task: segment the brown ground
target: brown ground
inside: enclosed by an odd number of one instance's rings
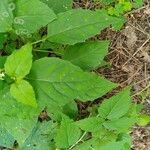
[[[96,72],[103,75],[107,78],[115,82],[119,83],[121,87],[127,86],[128,85],[132,85],[133,89],[133,94],[132,92],[133,100],[137,103],[143,103],[145,107],[143,111],[145,113],[150,114],[150,0],[145,0],[145,4],[140,8],[129,13],[125,15],[127,19],[127,22],[124,28],[119,32],[115,32],[108,29],[104,31],[99,35],[94,38],[99,39],[108,39],[112,41],[106,60],[112,64],[111,68],[99,68]],[[146,127],[141,127],[135,126],[132,131],[133,145],[133,150],[150,150],[150,124]],[[76,0],[74,5],[76,8],[81,7],[89,9],[93,9],[101,6],[98,4],[94,4],[89,0]]]

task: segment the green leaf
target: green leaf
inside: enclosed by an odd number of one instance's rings
[[[23,150],[54,150],[55,148],[55,146],[53,142],[50,141],[54,138],[55,130],[56,126],[57,125],[53,123],[53,121],[48,121],[50,122],[37,123],[37,124],[33,129],[30,135],[26,140],[22,148],[20,149]]]
[[[107,130],[104,128],[103,128],[98,131],[92,133],[93,140],[92,147],[97,150],[97,149],[100,150],[111,150],[109,149],[114,150],[120,150],[120,148],[119,148],[120,146],[116,143],[117,135],[115,132],[108,130]],[[116,149],[113,149],[114,146]],[[117,145],[118,147],[119,149],[117,149]],[[115,144],[112,144],[113,143]]]
[[[92,135],[93,139],[97,139],[103,142],[103,143],[107,143],[108,141],[112,141],[110,142],[115,141],[116,141],[117,137],[117,134],[115,132],[108,130],[104,128],[100,128],[102,129],[99,129],[99,131],[92,132]]]
[[[23,80],[20,81],[16,83],[12,84],[10,90],[11,94],[17,101],[22,103],[28,105],[35,107],[37,107],[37,104],[34,91],[32,87],[27,81]]]
[[[112,22],[112,29],[118,31],[119,31],[125,22],[126,21],[124,17],[122,16],[117,16],[116,18],[119,20],[113,21],[113,17],[112,20],[111,19]],[[114,18],[115,20],[115,17]]]
[[[26,139],[29,135],[32,130],[32,127],[33,129],[35,122],[36,124],[35,119],[33,122],[33,120],[18,118],[15,117],[17,116],[8,116],[10,117],[6,117],[1,120],[4,123],[1,123],[1,126],[5,127],[14,137],[16,139],[20,146],[22,146],[22,145],[25,141]],[[25,111],[24,113],[26,113]],[[17,130],[14,130],[15,129]]]
[[[118,28],[121,21],[123,23],[125,22],[121,19],[123,18],[117,18],[109,16],[108,16],[107,12],[103,10],[99,11],[94,11],[78,9],[74,9],[76,10],[72,10],[62,13],[58,14],[58,18],[56,20],[49,24],[48,29],[48,33],[49,41],[58,43],[67,44],[73,45],[80,42],[84,42],[87,39],[99,33],[101,33],[99,32],[112,24],[116,28]]]
[[[150,124],[150,115],[148,115],[142,114],[138,116],[138,124],[141,126],[146,126],[149,122]]]
[[[0,32],[7,32],[11,30],[12,30],[13,16],[13,14],[11,8],[9,6],[9,1],[7,0],[0,0]]]
[[[124,142],[119,142],[121,141],[117,142],[113,141],[114,142],[108,142],[104,144],[102,143],[104,142],[97,142],[97,143],[94,147],[94,149],[103,150],[122,150],[123,146],[124,146]]]
[[[141,111],[144,107],[143,104],[140,104],[132,103],[132,105],[131,105],[129,110],[127,114],[125,115],[131,117],[138,118],[139,115]]]
[[[19,144],[21,146],[29,135],[33,128],[37,120],[37,117],[40,111],[39,109],[36,109],[27,105],[23,105],[23,104],[18,102],[14,99],[12,97],[10,94],[9,90],[9,86],[7,84],[4,89],[0,91],[0,102],[1,108],[5,108],[4,109],[0,109],[0,117],[1,119],[0,126],[6,129],[14,138]],[[9,144],[8,142],[7,144]]]
[[[81,134],[80,130],[71,120],[66,117],[63,117],[60,127],[57,131],[57,136],[56,134],[55,140],[57,148],[69,148],[69,146],[70,146],[77,142],[78,139],[80,138]]]
[[[6,117],[1,120],[2,121],[1,125],[7,129],[14,137],[16,139],[20,146],[22,146],[22,145],[25,141],[26,139],[29,135],[32,130],[32,127],[33,129],[35,122],[36,124],[35,120],[23,119],[10,116],[8,117]],[[25,111],[24,113],[26,113]]]
[[[104,120],[98,117],[89,117],[91,118],[87,118],[77,121],[76,124],[78,126],[83,130],[89,132],[93,132],[102,128],[102,124],[104,121]]]
[[[13,147],[15,140],[13,136],[4,128],[1,128],[0,126],[0,140],[1,138],[0,143],[0,147],[4,147],[11,148]]]
[[[14,20],[14,26],[18,34],[25,34],[30,35],[28,34],[33,33],[42,27],[46,25],[52,21],[56,18],[56,16],[52,10],[45,4],[39,0],[29,0],[31,1],[23,0],[17,0],[16,3],[16,10],[15,14],[16,16]]]
[[[108,121],[107,121],[102,124],[106,127],[104,128],[106,128],[110,130],[115,130],[119,132],[127,132],[129,129],[130,128],[135,124],[136,120],[137,119],[132,118],[125,117],[117,119],[116,120]]]
[[[52,9],[53,9],[55,13],[58,13],[66,11],[72,9],[73,1],[74,0],[60,0],[62,1],[58,0],[53,1],[55,0],[47,0],[49,1],[45,0],[40,0],[45,3]]]
[[[124,146],[123,146],[122,150],[131,150],[132,143],[132,139],[130,135],[128,134],[122,133],[118,135],[118,139],[116,140],[124,142]]]
[[[55,108],[52,108],[51,105],[62,106],[63,106],[71,102],[75,99],[79,99],[83,101],[92,100],[97,98],[103,95],[109,91],[117,85],[93,73],[90,73],[84,72],[78,67],[71,64],[70,62],[66,61],[56,58],[43,58],[34,62],[30,73],[28,77],[27,77],[30,82],[33,86],[36,92],[37,97],[39,104],[39,106],[45,106],[50,107],[50,111]]]
[[[117,119],[121,117],[127,113],[131,105],[130,88],[127,88],[125,89],[109,99],[104,101],[100,106],[98,112],[99,110],[99,116],[103,118],[113,120],[113,119]]]
[[[93,69],[99,66],[102,62],[107,53],[109,42],[107,41],[95,41],[93,42],[89,42],[77,44],[76,45],[67,47],[64,54],[63,59],[68,60],[75,65],[79,66],[80,67],[85,70],[88,70]]]
[[[137,8],[142,7],[143,3],[143,0],[134,0],[134,7]]]
[[[17,78],[24,78],[29,72],[32,65],[32,46],[31,44],[27,44],[25,45],[18,50],[14,51],[9,57],[8,55],[5,65],[5,70],[6,74],[7,74],[12,77]]]
[[[131,11],[133,7],[131,2],[124,2],[124,11]]]

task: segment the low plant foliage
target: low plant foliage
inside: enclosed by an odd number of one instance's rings
[[[125,19],[122,14],[126,11],[131,10],[133,4],[128,1],[122,1],[116,2],[114,8],[111,4],[115,1],[102,1],[105,6],[103,9],[94,11],[81,9],[72,9],[73,0],[48,0],[0,0],[0,47],[1,51],[0,62],[0,116],[1,120],[0,125],[0,147],[14,148],[22,150],[61,150],[65,149],[72,150],[88,150],[92,149],[99,150],[129,150],[132,142],[129,135],[131,127],[136,123],[146,125],[150,119],[148,116],[140,114],[141,106],[133,103],[130,94],[130,87],[125,88],[119,93],[105,100],[100,104],[88,108],[86,117],[81,116],[78,111],[77,103],[93,101],[109,92],[118,86],[118,85],[93,72],[94,69],[105,64],[104,59],[107,53],[110,42],[106,41],[90,40],[90,38],[99,33],[105,28],[110,27],[114,30],[119,30],[124,25]],[[140,0],[135,4],[140,6]]]

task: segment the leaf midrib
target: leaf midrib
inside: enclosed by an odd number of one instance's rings
[[[50,32],[48,35],[49,38],[54,36],[58,36],[59,34],[63,34],[63,33],[71,31],[69,30],[74,30],[83,28],[87,26],[99,24],[102,22],[100,20],[99,22],[91,23],[81,26],[76,26],[75,28],[63,30],[64,31],[54,34],[53,34],[49,36]],[[109,26],[108,24],[104,26],[106,27],[105,28]],[[57,21],[57,20],[56,19],[56,21]],[[111,23],[110,22],[110,24],[111,24]],[[96,29],[96,28],[95,27],[95,29]],[[101,32],[101,29],[100,30]]]

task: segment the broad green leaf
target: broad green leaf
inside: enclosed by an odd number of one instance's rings
[[[97,139],[103,142],[103,143],[107,142],[106,143],[109,141],[112,141],[110,142],[115,141],[116,141],[118,135],[114,132],[110,130],[104,129],[106,128],[102,128],[100,129],[99,130],[99,131],[92,132],[92,135],[93,139]]]
[[[30,135],[26,140],[22,148],[20,149],[23,150],[54,150],[55,148],[54,142],[51,142],[51,141],[54,137],[55,132],[56,124],[53,123],[53,121],[48,121],[50,122],[37,123],[37,124],[33,129]]]
[[[27,81],[23,80],[20,81],[15,83],[11,85],[10,91],[12,96],[19,102],[21,102],[21,103],[35,107],[37,107],[37,104],[34,91],[32,87]]]
[[[109,91],[117,85],[93,73],[88,73],[83,71],[78,67],[71,64],[70,62],[66,61],[56,58],[43,58],[34,62],[30,73],[28,77],[27,77],[30,82],[33,86],[36,92],[37,98],[40,106],[45,106],[50,107],[51,105],[62,106],[66,105],[67,103],[71,102],[75,99],[79,99],[83,101],[92,100],[97,98],[103,95]],[[55,108],[52,108],[49,110],[53,109]]]
[[[14,20],[14,28],[15,28],[17,33],[19,34],[23,34],[30,35],[28,34],[33,33],[42,27],[46,25],[50,22],[54,20],[56,17],[56,16],[52,10],[45,4],[39,0],[29,0],[31,1],[25,0],[17,0],[16,3],[16,7],[15,16],[16,16]]]
[[[13,147],[15,140],[13,136],[4,128],[1,128],[0,126],[0,147],[4,147],[11,148]]]
[[[103,118],[113,120],[113,119],[117,119],[121,117],[127,113],[131,105],[130,88],[127,88],[125,89],[109,99],[104,101],[100,106],[98,112],[99,110],[99,116]]]
[[[142,126],[146,126],[149,122],[150,124],[150,115],[142,114],[138,116],[138,125]]]
[[[13,16],[13,14],[11,8],[10,9],[9,5],[10,7],[9,2],[8,0],[0,0],[0,32],[7,32],[11,30],[12,30]]]
[[[130,2],[124,2],[124,12],[131,11],[133,7],[132,3]]]
[[[102,124],[104,121],[104,120],[98,117],[90,117],[88,118],[87,118],[77,121],[76,124],[78,126],[83,130],[89,132],[93,132],[102,128]]]
[[[21,147],[22,145],[25,141],[27,137],[28,137],[34,126],[36,122],[36,120],[33,121],[33,120],[21,118],[16,118],[16,116],[7,116],[1,119],[1,122],[2,120],[1,126],[5,127],[17,141]],[[27,111],[23,112],[26,113],[26,112]]]
[[[115,17],[114,18],[113,17],[111,21],[112,21],[112,28],[113,30],[119,31],[122,27],[126,20],[125,19],[123,16],[118,16],[117,19],[115,20]],[[114,19],[114,20],[113,20]],[[114,20],[115,20],[115,21]]]
[[[23,104],[18,102],[14,99],[12,97],[10,94],[9,90],[9,86],[7,84],[4,89],[0,91],[0,107],[5,109],[0,109],[0,117],[1,119],[0,126],[4,128],[13,136],[15,140],[17,140],[20,146],[24,143],[26,139],[29,135],[33,128],[37,120],[37,117],[40,111],[40,110],[34,108]]]
[[[18,50],[14,51],[9,57],[8,55],[5,65],[5,70],[6,74],[7,74],[12,77],[17,78],[24,78],[29,72],[32,65],[32,46],[31,44],[27,44],[25,45]]]
[[[135,124],[136,120],[137,119],[132,118],[125,117],[117,119],[116,120],[108,121],[107,121],[102,124],[108,129],[111,130],[115,130],[119,132],[127,132],[129,129],[130,128]]]
[[[92,133],[93,140],[92,147],[97,150],[104,150],[105,146],[106,148],[108,144],[109,145],[112,143],[116,143],[117,135],[115,132],[108,130],[107,130],[104,128],[103,128],[98,131]],[[119,150],[117,149],[112,149],[115,150]]]
[[[117,5],[116,3],[114,10],[115,8],[115,14],[113,14],[119,17],[119,15],[120,15],[124,13],[124,5],[123,5],[119,3]]]
[[[93,69],[99,66],[102,62],[107,53],[109,42],[107,41],[95,41],[93,42],[89,42],[73,45],[75,46],[70,46],[66,49],[64,54],[63,59],[67,60],[76,65],[80,67],[84,70],[88,70]]]
[[[108,16],[107,12],[103,10],[99,11],[94,11],[78,9],[76,9],[74,10],[66,11],[66,12],[58,14],[58,18],[54,21],[49,24],[48,29],[48,33],[49,41],[64,44],[68,44],[73,45],[80,42],[84,42],[87,39],[99,33],[101,33],[99,32],[112,24],[114,28],[118,27],[119,23],[122,22],[122,25],[124,21],[122,19],[109,16]]]
[[[104,144],[101,140],[101,142],[97,142],[94,146],[94,149],[99,150],[122,150],[122,149],[124,146],[124,142],[120,141],[122,142],[119,141],[119,142],[112,141],[114,142],[108,142]]]
[[[73,4],[73,0],[60,0],[62,1],[58,0],[53,1],[55,0],[40,0],[43,2],[47,4],[50,8],[54,10],[55,13],[58,13],[66,11],[72,9]]]
[[[140,104],[132,103],[132,105],[131,105],[129,110],[127,114],[126,115],[126,116],[136,118],[138,119],[138,117],[141,111],[144,107],[143,104]]]
[[[143,3],[143,0],[134,0],[134,7],[137,8],[142,7]]]
[[[60,127],[57,131],[57,133],[55,139],[56,144],[57,148],[69,148],[69,146],[70,146],[77,142],[78,138],[79,139],[81,135],[80,129],[73,123],[73,121],[65,117],[62,120]]]
[[[124,146],[123,146],[122,150],[131,150],[132,143],[132,139],[130,135],[128,134],[127,134],[122,133],[118,135],[118,141],[123,141],[124,142]]]

